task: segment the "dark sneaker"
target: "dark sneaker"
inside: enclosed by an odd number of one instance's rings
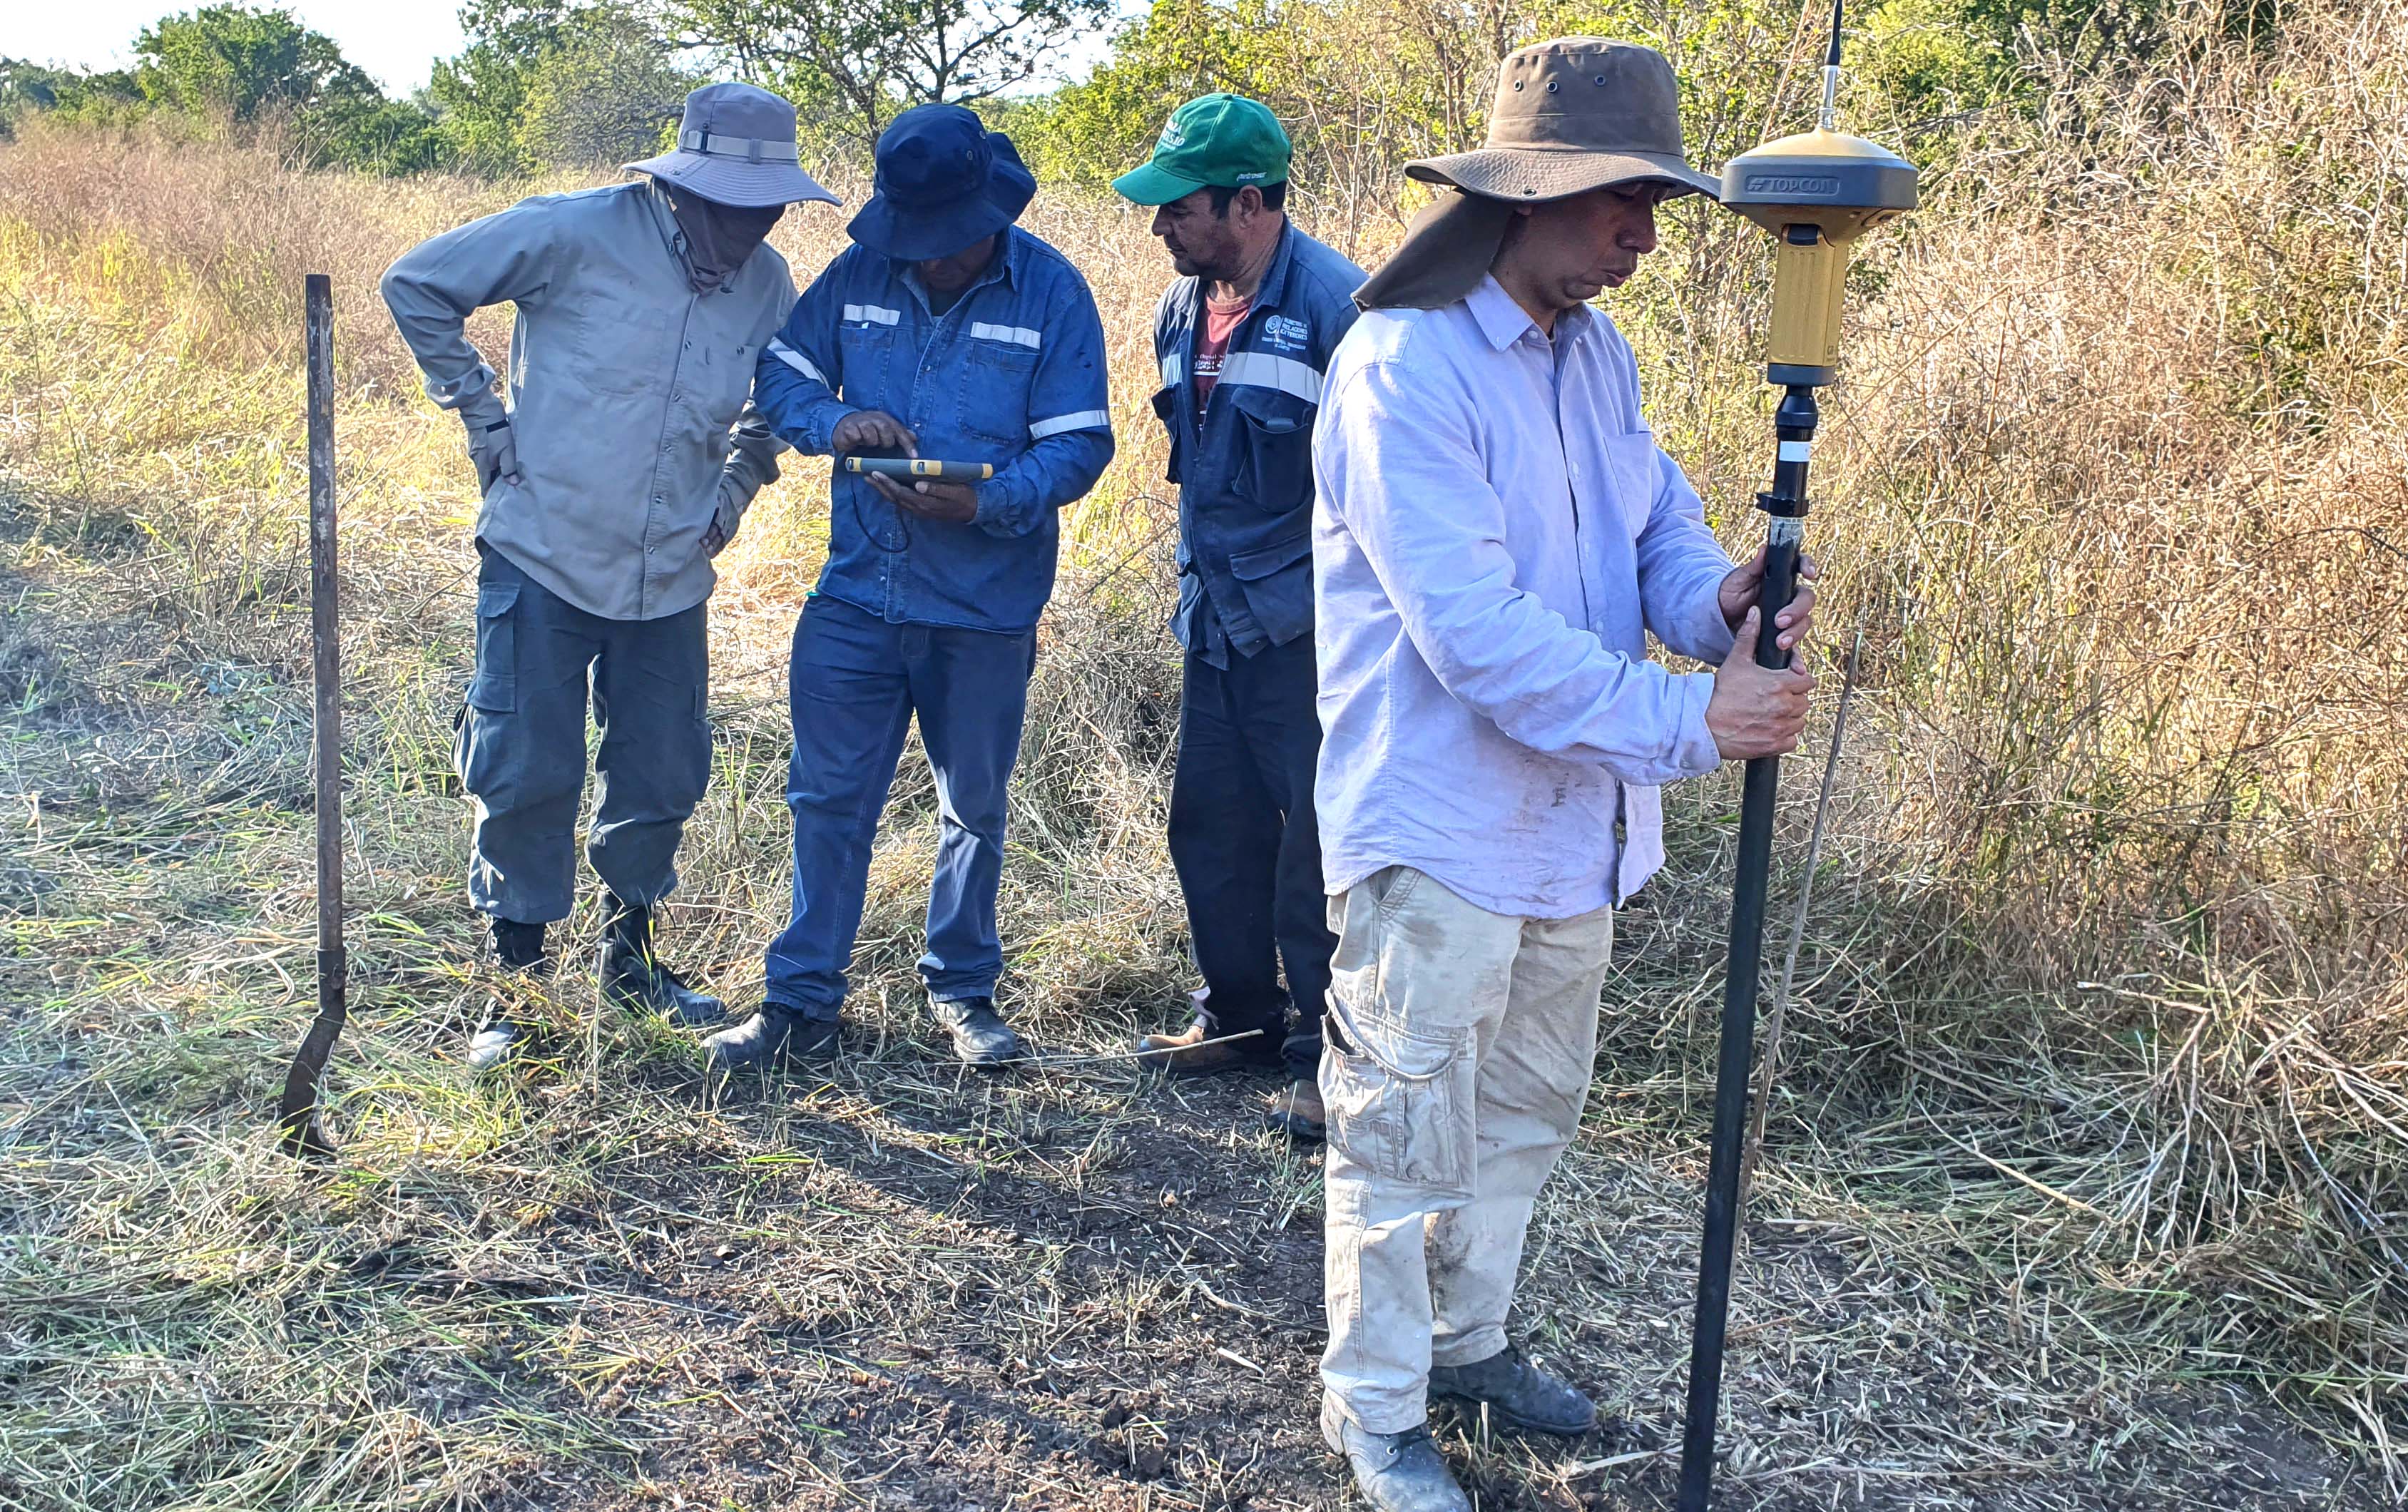
[[[720,999],[694,990],[656,957],[652,949],[653,917],[650,909],[626,904],[613,897],[609,899],[605,931],[596,963],[597,984],[602,1002],[629,1011],[657,1017],[678,1027],[699,1028],[724,1022],[725,1007]]]
[[[1300,1143],[1322,1143],[1326,1138],[1326,1118],[1324,1104],[1315,1082],[1310,1079],[1298,1078],[1274,1096],[1265,1120],[1268,1127]]]
[[[471,1072],[485,1073],[504,1065],[531,1035],[525,1020],[532,999],[540,995],[552,981],[552,963],[546,950],[546,926],[541,923],[522,923],[495,916],[487,919],[494,959],[494,988],[478,1028],[471,1036],[466,1061]]]
[[[485,1073],[500,1067],[511,1057],[524,1034],[522,1027],[508,1018],[490,1017],[472,1035],[466,1056],[466,1064],[473,1073]]]
[[[704,1042],[708,1066],[711,1071],[724,1074],[750,1067],[766,1067],[780,1063],[833,1063],[839,1049],[838,1020],[831,1018],[816,1018],[777,1003],[769,1003],[743,1024],[710,1036]]]
[[[1441,1457],[1426,1425],[1396,1434],[1374,1434],[1354,1424],[1326,1401],[1322,1417],[1325,1440],[1348,1462],[1365,1502],[1376,1512],[1471,1512],[1471,1504]]]
[[[1022,1058],[1025,1052],[1019,1037],[996,1011],[989,997],[935,1001],[932,1005],[938,1023],[949,1033],[957,1058],[973,1066],[995,1066]]]
[[[1143,1063],[1180,1076],[1203,1076],[1267,1069],[1282,1063],[1277,1035],[1258,1032],[1241,1037],[1220,1034],[1211,1022],[1200,1018],[1181,1033],[1140,1035],[1134,1046]]]
[[[1571,1385],[1529,1364],[1516,1347],[1511,1346],[1485,1360],[1460,1366],[1432,1366],[1428,1382],[1428,1396],[1466,1405],[1475,1411],[1484,1405],[1491,1422],[1505,1427],[1562,1436],[1581,1436],[1596,1427],[1598,1419],[1591,1400]]]

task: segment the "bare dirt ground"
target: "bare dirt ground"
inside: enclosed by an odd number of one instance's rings
[[[338,1166],[303,1173],[272,1150],[269,1110],[309,987],[306,670],[291,657],[294,563],[271,563],[248,591],[284,625],[255,658],[229,657],[158,582],[140,530],[102,521],[64,540],[8,506],[0,595],[0,1505],[14,1507],[1336,1507],[1354,1504],[1317,1435],[1319,1161],[1254,1127],[1263,1085],[1168,1083],[1111,1057],[1132,1027],[1162,1020],[1182,984],[1168,975],[1022,1006],[1058,1063],[983,1079],[939,1060],[907,993],[912,864],[883,862],[850,1055],[829,1077],[706,1083],[689,1042],[647,1025],[594,1021],[590,988],[566,974],[550,1052],[497,1084],[471,1084],[452,1057],[480,994],[455,882],[463,821],[441,778],[439,723],[412,766],[389,729],[353,811],[356,1022],[337,1058]],[[1767,1165],[1737,1287],[1722,1505],[1736,1508],[2373,1508],[2389,1504],[2368,1471],[2265,1395],[2216,1339],[2146,1347],[2180,1297],[2121,1292],[2040,1241],[2046,1199],[1944,1147],[1891,1170],[1803,1148]],[[1484,1509],[1670,1506],[1691,1297],[1703,1091],[1631,1049],[1713,992],[1712,892],[1701,867],[1627,921],[1598,1091],[1532,1236],[1519,1324],[1539,1357],[1593,1389],[1625,1427],[1575,1444],[1521,1442],[1452,1420],[1442,1434]],[[744,992],[781,840],[705,835],[679,935],[731,995]],[[1827,1107],[1829,1144],[1883,1152],[1939,1104]],[[400,678],[363,700],[365,730],[414,719]],[[1160,899],[1130,914],[1164,959]],[[449,600],[419,608],[459,646]],[[730,757],[758,791],[776,762]],[[893,820],[908,839],[917,796],[905,785]],[[758,891],[702,872],[737,859]]]

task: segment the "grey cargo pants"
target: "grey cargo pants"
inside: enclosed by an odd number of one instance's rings
[[[573,908],[576,875],[575,832],[586,772],[588,700],[598,733],[596,810],[586,844],[587,860],[611,891],[628,903],[653,906],[675,887],[674,859],[685,822],[705,792],[709,774],[707,606],[650,620],[610,620],[575,608],[480,542],[475,672],[457,732],[455,763],[475,813],[469,899],[479,911],[524,923],[565,920]]]

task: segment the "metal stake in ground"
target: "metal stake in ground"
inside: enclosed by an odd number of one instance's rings
[[[318,1117],[318,1085],[345,1019],[346,967],[342,919],[341,738],[333,414],[332,312],[328,276],[311,273],[305,280],[305,319],[314,707],[314,812],[317,846],[317,1010],[288,1072],[280,1111],[282,1147],[294,1157],[327,1159],[336,1151]]]
[[[1818,129],[1768,143],[1727,164],[1721,201],[1776,237],[1776,274],[1766,375],[1786,392],[1775,414],[1777,446],[1772,485],[1756,502],[1770,516],[1761,603],[1766,628],[1793,595],[1807,501],[1807,474],[1819,411],[1813,392],[1835,378],[1842,292],[1851,243],[1863,232],[1895,218],[1916,204],[1916,169],[1878,144],[1835,132],[1842,0],[1834,0]],[[1734,1248],[1779,762],[1766,757],[1746,763],[1726,993],[1721,1027],[1692,1359],[1678,1501],[1679,1512],[1706,1512],[1710,1493]],[[1788,658],[1770,633],[1758,637],[1759,663],[1780,668]]]

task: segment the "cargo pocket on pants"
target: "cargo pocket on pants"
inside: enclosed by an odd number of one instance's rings
[[[1375,1177],[1457,1200],[1469,1200],[1474,1171],[1473,1080],[1476,1069],[1468,1032],[1443,1037],[1417,1034],[1353,1010],[1333,991],[1327,999],[1326,1051],[1320,1080],[1327,1113],[1329,1141]]]
[[[490,712],[508,713],[515,707],[516,622],[513,609],[521,595],[519,583],[504,581],[480,584],[478,598],[474,670],[466,699],[468,706]]]

